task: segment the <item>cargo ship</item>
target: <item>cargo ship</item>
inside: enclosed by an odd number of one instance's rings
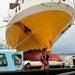
[[[8,16],[3,19],[4,22],[7,22],[6,35],[6,42],[9,48],[12,49],[17,49],[19,51],[24,51],[24,59],[27,60],[40,60],[41,53],[44,52],[48,52],[50,53],[50,57],[52,57],[48,60],[55,60],[60,61],[62,60],[59,56],[58,54],[53,54],[51,53],[51,49],[52,47],[61,36],[70,28],[74,21],[75,17],[75,13],[74,2],[73,2],[70,0],[16,0],[16,2],[14,3],[10,3],[9,6],[9,11]]]

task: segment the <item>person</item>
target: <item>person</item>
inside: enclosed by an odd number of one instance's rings
[[[49,61],[48,60],[50,56],[48,52],[46,53],[42,53],[42,56],[40,61],[42,62],[42,68],[40,69],[48,69],[49,67]]]
[[[24,66],[22,69],[23,70],[29,70],[31,65],[32,64],[28,63],[25,65]]]

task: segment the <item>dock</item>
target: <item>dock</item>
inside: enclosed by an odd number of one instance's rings
[[[2,74],[24,74],[24,75],[36,75],[37,74],[37,75],[65,75],[65,73],[68,73],[67,75],[70,75],[69,73],[71,73],[71,75],[72,75],[72,72],[73,72],[73,74],[75,75],[75,68],[49,68],[49,69],[41,70],[41,69],[25,70],[25,71],[8,71],[8,72],[0,72],[0,75],[2,75]],[[64,74],[63,74],[64,73]]]

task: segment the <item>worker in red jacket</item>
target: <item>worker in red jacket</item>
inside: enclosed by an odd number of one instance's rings
[[[42,63],[42,68],[40,69],[48,69],[49,67],[49,61],[48,60],[50,56],[48,52],[46,53],[42,53],[41,61]]]

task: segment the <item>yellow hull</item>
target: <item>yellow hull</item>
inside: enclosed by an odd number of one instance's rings
[[[45,48],[47,48],[46,51],[50,51],[52,46],[58,38],[58,36],[61,36],[63,32],[64,32],[72,25],[68,25],[67,27],[67,25],[72,19],[72,17],[67,13],[63,11],[59,10],[48,10],[50,11],[37,12],[39,13],[32,14],[27,16],[15,23],[10,27],[6,30],[6,39],[7,43],[10,48],[16,48],[17,50],[21,50],[25,52],[29,50],[40,50],[38,49],[43,50]]]

